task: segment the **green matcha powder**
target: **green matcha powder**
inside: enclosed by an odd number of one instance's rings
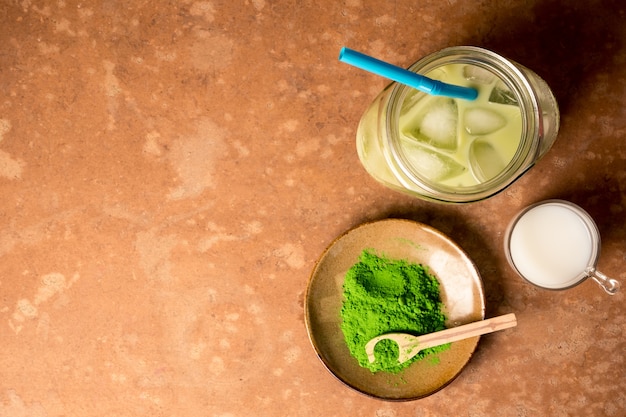
[[[438,280],[429,273],[427,267],[402,260],[391,260],[365,249],[361,254],[357,263],[346,273],[343,289],[344,298],[341,312],[342,322],[341,327],[349,350],[362,367],[366,367],[373,372],[383,371],[397,373],[414,362],[423,358],[428,354],[446,349],[448,345],[423,350],[410,360],[402,364],[398,363],[398,345],[390,340],[381,340],[375,347],[376,362],[370,364],[365,349],[366,342],[375,337],[389,332],[399,332],[420,335],[445,329],[445,317],[441,310],[441,305]]]

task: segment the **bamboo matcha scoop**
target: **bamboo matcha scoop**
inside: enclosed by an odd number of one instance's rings
[[[390,333],[375,337],[366,344],[365,348],[368,358],[371,363],[375,362],[374,347],[380,340],[387,339],[391,340],[397,343],[399,347],[399,355],[398,359],[399,363],[405,362],[412,358],[420,351],[429,348],[460,340],[493,332],[517,326],[517,322],[515,314],[512,313],[468,324],[420,336],[415,336],[403,333]]]

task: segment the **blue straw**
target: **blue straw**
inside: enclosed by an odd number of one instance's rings
[[[409,86],[428,94],[470,100],[475,100],[478,95],[478,91],[472,88],[453,85],[434,80],[393,65],[345,47],[343,47],[339,55],[339,61],[346,63],[378,75]]]

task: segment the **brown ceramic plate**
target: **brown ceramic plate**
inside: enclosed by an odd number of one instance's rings
[[[484,296],[482,282],[477,268],[460,247],[436,229],[423,224],[407,220],[390,219],[365,224],[349,231],[335,240],[322,255],[313,272],[307,290],[305,309],[306,326],[312,344],[322,362],[331,373],[348,386],[366,395],[387,400],[411,400],[425,397],[443,388],[458,376],[470,359],[477,345],[479,337],[453,343],[450,348],[416,362],[398,374],[383,372],[373,373],[360,365],[350,354],[340,328],[341,321],[340,312],[343,300],[342,289],[345,273],[356,262],[363,249],[371,249],[390,258],[406,260],[427,265],[440,282],[441,296],[449,327],[484,319]]]

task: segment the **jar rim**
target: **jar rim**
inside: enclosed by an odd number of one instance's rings
[[[458,188],[442,185],[430,180],[418,172],[408,163],[405,151],[400,145],[399,124],[400,111],[406,95],[413,88],[396,83],[393,87],[387,108],[386,126],[391,156],[397,163],[390,166],[400,182],[405,182],[403,186],[411,188],[411,182],[430,194],[432,198],[443,201],[456,202],[467,202],[481,200],[497,194],[519,178],[532,165],[539,151],[539,141],[535,139],[541,135],[542,125],[538,100],[533,88],[526,77],[515,63],[491,51],[479,47],[469,46],[458,46],[446,48],[422,58],[410,66],[408,70],[423,74],[443,66],[453,64],[471,64],[487,69],[501,79],[516,96],[521,113],[522,127],[520,142],[514,156],[504,169],[493,178],[475,185]]]

